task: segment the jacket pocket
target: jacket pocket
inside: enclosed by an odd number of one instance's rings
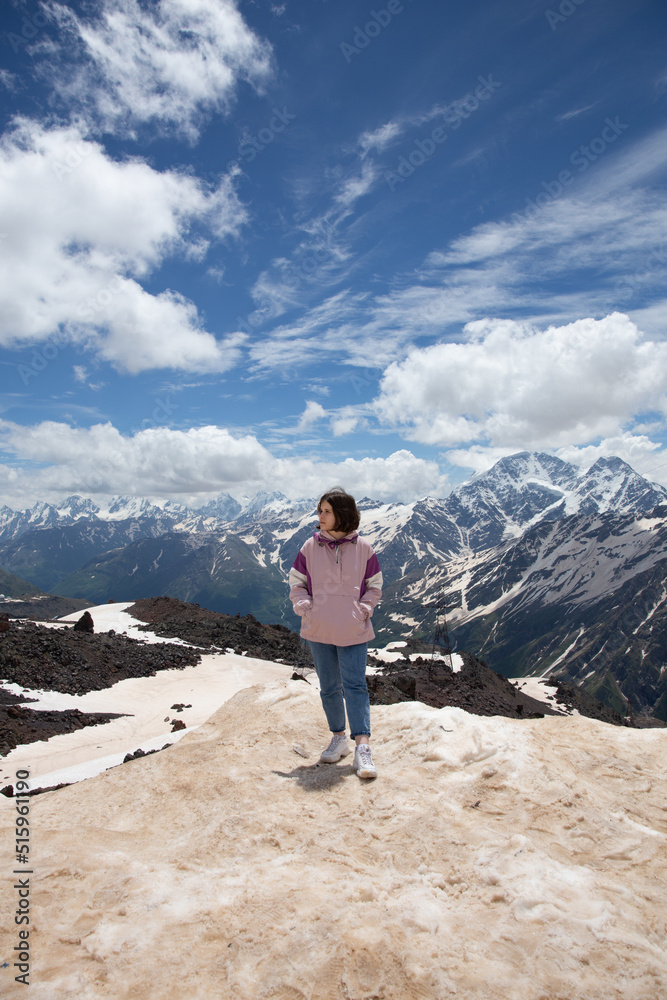
[[[358,622],[362,624],[366,623],[370,616],[370,612],[360,602],[355,600],[353,603],[353,618]]]

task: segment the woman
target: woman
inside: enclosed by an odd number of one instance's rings
[[[290,595],[295,613],[302,618],[301,635],[309,644],[320,685],[320,697],[333,738],[319,759],[324,762],[336,762],[350,752],[345,730],[345,711],[356,744],[353,768],[360,778],[375,778],[377,774],[370,747],[370,705],[365,676],[368,641],[375,637],[370,618],[381,596],[382,576],[378,560],[369,543],[358,535],[360,515],[353,497],[339,487],[334,487],[322,496],[317,506],[320,528],[305,543],[298,554],[290,572]]]

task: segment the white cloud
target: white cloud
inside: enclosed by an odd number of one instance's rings
[[[19,120],[0,144],[0,214],[7,237],[0,244],[5,278],[0,289],[0,344],[13,345],[35,343],[53,336],[81,343],[124,371],[135,372],[154,367],[223,371],[236,361],[239,336],[222,344],[203,328],[195,306],[174,290],[151,295],[138,282],[174,253],[200,252],[202,236],[193,227],[206,225],[218,238],[235,235],[247,217],[227,176],[213,193],[204,189],[195,178],[174,172],[159,173],[140,160],[112,161],[98,144],[84,139],[76,127],[46,129],[28,120]]]
[[[5,69],[0,69],[0,85],[11,92],[15,92],[17,89],[17,83],[18,79],[16,75]]]
[[[160,0],[144,5],[135,0],[104,0],[97,4],[94,18],[84,20],[68,6],[53,1],[49,6],[52,15],[70,37],[59,49],[47,51],[43,71],[49,75],[54,89],[69,109],[78,108],[91,122],[105,130],[131,134],[136,125],[152,121],[195,140],[205,113],[229,111],[239,81],[247,81],[259,90],[271,73],[271,48],[247,27],[233,0]],[[83,49],[84,59],[73,71],[67,64],[73,50],[79,53]]]
[[[428,495],[439,497],[447,495],[451,488],[448,477],[442,474],[437,463],[416,457],[409,450],[400,450],[386,457],[356,459],[348,458],[341,462],[326,462],[308,459],[279,459],[273,467],[274,481],[283,485],[277,487],[292,497],[305,496],[319,496],[328,488],[335,484],[341,485],[357,499],[367,496],[379,500],[407,502]]]
[[[368,193],[374,185],[379,175],[379,168],[367,160],[362,162],[360,174],[347,178],[336,197],[336,204],[347,210],[351,208],[355,202]]]
[[[326,412],[320,403],[310,400],[306,402],[306,407],[298,422],[298,430],[303,430],[326,417]]]
[[[655,470],[667,461],[664,450],[656,442],[652,441],[644,434],[625,432],[593,444],[577,447],[573,445],[560,448],[557,453],[560,458],[586,469],[593,465],[599,458],[616,456],[627,462],[634,469],[643,475]],[[663,471],[662,480],[664,481],[667,477]]]
[[[29,428],[0,420],[0,438],[6,450],[26,462],[44,463],[46,467],[35,472],[24,471],[24,487],[30,484],[31,493],[40,490],[108,494],[165,495],[229,489],[235,485],[264,481],[264,471],[272,457],[252,435],[235,436],[223,428],[209,426],[182,431],[164,427],[149,428],[125,437],[110,423],[95,425],[89,428],[75,428],[63,423],[45,421]]]
[[[405,449],[384,458],[347,459],[342,462],[322,461],[320,456],[276,459],[253,435],[234,435],[224,428],[209,426],[184,431],[156,426],[126,437],[108,422],[83,429],[47,420],[29,428],[0,419],[0,441],[6,454],[17,457],[25,466],[21,469],[8,464],[1,468],[0,504],[21,508],[37,501],[75,493],[86,495],[113,495],[122,494],[172,498],[195,504],[222,490],[238,495],[251,495],[262,489],[279,490],[293,498],[318,495],[334,483],[343,483],[354,495],[408,501],[429,493],[442,496],[450,490],[447,477],[442,475],[436,462],[417,458]],[[44,467],[31,470],[26,463],[36,463]]]
[[[362,157],[365,157],[369,151],[374,150],[378,152],[382,152],[396,140],[399,138],[403,131],[403,126],[395,121],[390,121],[372,131],[364,132],[359,139],[359,143]]]
[[[357,413],[349,412],[346,407],[341,413],[333,417],[331,421],[331,429],[335,437],[343,436],[352,432],[358,427],[361,418]]]
[[[562,325],[583,316],[603,316],[616,310],[628,312],[656,337],[664,335],[664,318],[661,303],[650,300],[661,294],[667,279],[667,259],[664,234],[667,230],[667,202],[662,191],[630,186],[651,178],[667,161],[667,130],[661,130],[627,149],[610,145],[612,152],[566,187],[552,177],[529,192],[523,207],[506,220],[484,223],[426,257],[423,267],[410,278],[400,275],[395,288],[378,297],[340,293],[290,324],[277,328],[253,350],[254,359],[263,367],[307,364],[318,354],[369,366],[381,359],[385,366],[418,337],[460,336],[460,326],[486,316],[519,316],[531,323]],[[569,290],[569,278],[576,269],[586,280],[579,290]],[[276,288],[272,302],[288,301]],[[342,304],[337,315],[327,307],[330,302]],[[292,288],[292,305],[299,294]]]
[[[557,115],[555,119],[558,122],[568,121],[596,107],[598,102],[577,108],[576,108],[564,113]]]
[[[407,438],[433,444],[454,445],[465,442],[478,442],[498,448],[529,448],[587,444],[596,438],[617,435],[625,423],[644,411],[667,411],[667,343],[643,341],[635,325],[623,314],[613,314],[602,320],[587,319],[541,331],[509,320],[485,320],[468,324],[466,343],[446,343],[411,351],[406,360],[393,363],[384,374],[374,409],[385,424],[401,427]]]

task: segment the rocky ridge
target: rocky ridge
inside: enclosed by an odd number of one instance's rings
[[[0,679],[28,689],[77,694],[104,689],[125,678],[152,676],[158,671],[196,665],[204,652],[226,651],[280,663],[305,680],[313,668],[309,651],[299,636],[280,625],[263,625],[252,616],[229,616],[164,596],[137,601],[126,610],[141,623],[140,629],[181,642],[144,642],[113,631],[94,633],[94,621],[88,611],[72,626],[52,628],[29,621],[11,622],[8,630],[0,634]],[[436,708],[447,706],[460,707],[475,715],[528,719],[561,714],[574,707],[580,714],[616,725],[628,724],[627,720],[571,685],[554,684],[561,707],[531,698],[470,653],[462,654],[464,668],[455,672],[441,660],[431,660],[431,646],[418,640],[407,641],[404,658],[389,665],[369,655],[369,664],[381,670],[367,677],[371,703],[379,706],[414,700]],[[63,712],[31,710],[29,700],[0,689],[0,757],[16,746],[107,721],[113,717],[70,710]]]
[[[197,604],[190,604],[168,596],[138,600],[127,610],[132,616],[145,623],[141,628],[164,637],[177,638],[196,646],[223,650],[227,649],[259,659],[273,660],[297,667],[312,667],[311,655],[297,634],[280,624],[263,624],[250,614],[243,616],[239,614],[232,616],[202,608]]]

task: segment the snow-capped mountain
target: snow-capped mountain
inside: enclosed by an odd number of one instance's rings
[[[413,631],[424,638],[433,633],[433,606],[446,594],[452,641],[486,657],[492,666],[510,675],[548,671],[593,685],[599,683],[598,665],[605,664],[607,698],[620,708],[629,691],[615,687],[623,670],[622,656],[610,640],[589,664],[586,642],[594,634],[604,640],[606,623],[613,617],[613,595],[641,608],[651,600],[651,641],[641,645],[642,623],[631,614],[634,631],[623,648],[639,662],[631,688],[637,710],[659,703],[666,677],[662,617],[660,581],[667,579],[667,490],[644,479],[618,458],[601,459],[585,471],[547,454],[522,453],[505,458],[454,490],[447,498],[388,504],[361,498],[362,529],[380,556],[386,591],[374,618],[377,634],[385,640],[401,638]],[[111,597],[128,599],[165,593],[221,611],[248,611],[263,621],[278,620],[297,628],[287,597],[286,575],[300,545],[317,526],[314,498],[292,502],[280,493],[261,493],[238,502],[226,493],[198,509],[121,496],[102,504],[74,496],[57,505],[39,504],[27,511],[0,510],[0,566],[46,591],[101,602]]]

